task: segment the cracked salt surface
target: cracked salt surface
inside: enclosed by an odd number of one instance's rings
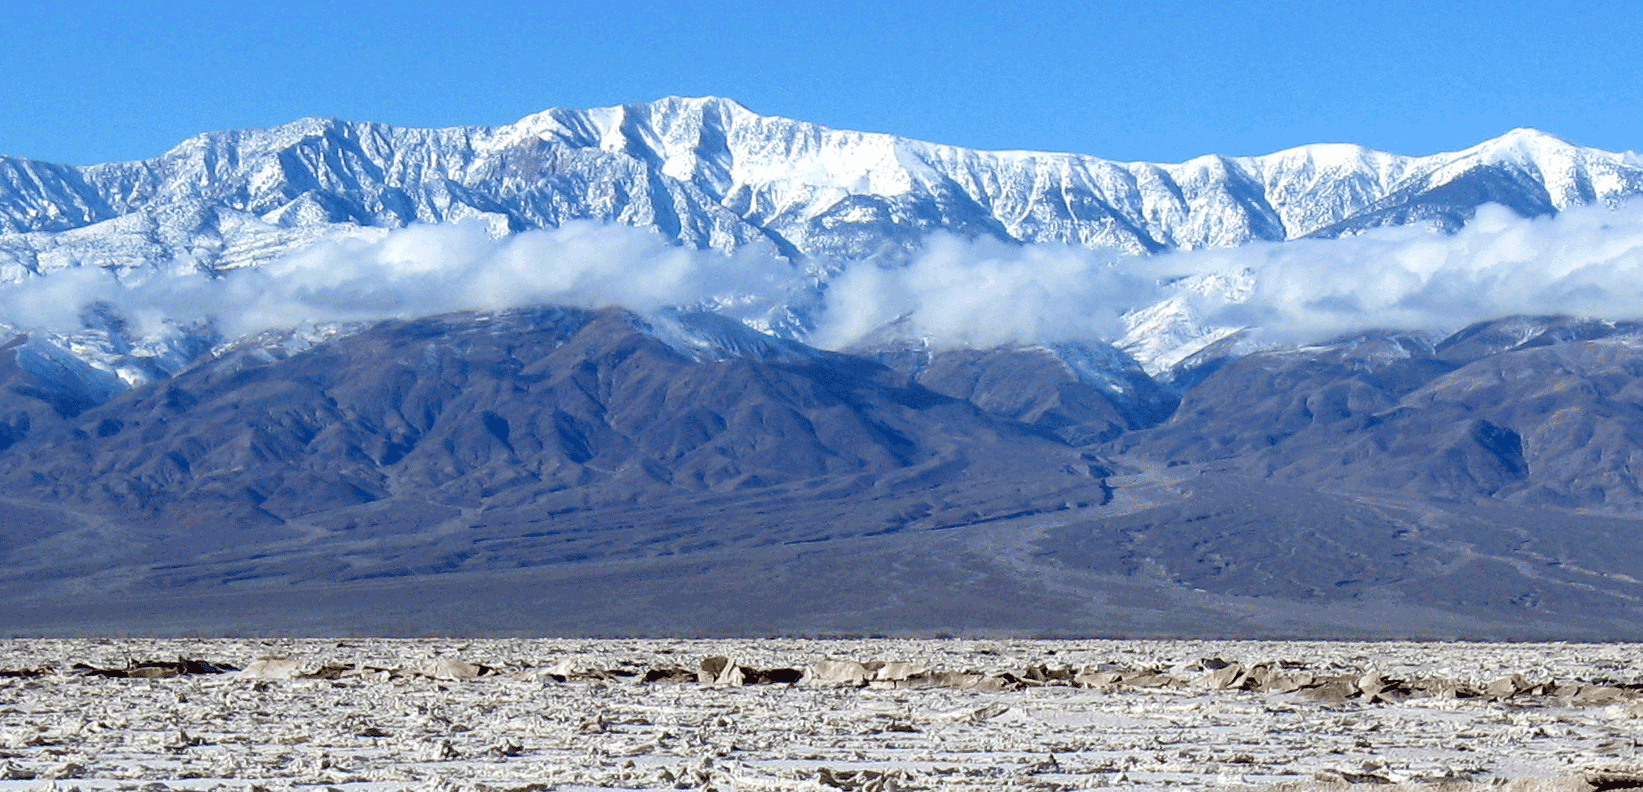
[[[1638,645],[946,640],[774,640],[753,641],[583,640],[160,640],[0,642],[0,687],[0,789],[496,789],[943,790],[1336,786],[1543,779],[1544,789],[1619,788],[1643,765],[1638,745],[1643,705]],[[126,674],[134,661],[184,657],[246,669],[217,675],[208,664],[171,678],[141,678],[187,669],[156,664],[125,678],[100,676],[75,664]],[[751,684],[787,668],[806,671],[799,684]],[[903,661],[880,668],[818,660]],[[687,680],[711,657],[703,683]]]

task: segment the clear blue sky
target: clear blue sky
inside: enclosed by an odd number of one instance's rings
[[[974,2],[829,3],[442,2],[391,4],[337,0],[328,3],[194,4],[30,3],[7,11],[0,47],[0,153],[77,164],[154,156],[197,131],[277,124],[313,114],[417,126],[505,123],[552,106],[582,107],[645,101],[671,94],[729,96],[758,112],[972,147],[1074,151],[1119,159],[1177,161],[1205,153],[1260,154],[1303,143],[1349,141],[1410,155],[1458,149],[1522,125],[1540,128],[1579,144],[1614,150],[1643,149],[1643,6],[1635,2],[1146,2]]]

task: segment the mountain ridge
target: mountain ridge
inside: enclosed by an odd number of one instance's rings
[[[669,630],[712,634],[968,630],[1123,635],[1636,638],[1643,599],[1637,475],[1643,352],[1638,325],[1523,316],[1473,326],[1446,338],[1386,331],[1235,358],[1186,388],[1179,410],[1133,366],[1088,369],[1122,352],[1090,346],[940,351],[891,347],[836,354],[761,335],[721,316],[676,314],[663,323],[620,309],[542,308],[388,321],[290,346],[280,336],[241,344],[97,405],[61,400],[27,339],[0,346],[0,603],[0,632],[182,631],[201,623],[253,631],[291,623],[291,607],[329,614],[328,630],[594,633]],[[443,591],[440,620],[382,616],[383,600]],[[643,623],[601,601],[646,601]]]
[[[313,117],[270,128],[202,133],[152,159],[78,167],[0,157],[0,277],[7,280],[89,259],[123,269],[181,256],[208,270],[258,264],[332,231],[476,218],[500,233],[554,226],[569,219],[593,219],[650,227],[678,245],[726,250],[755,245],[792,258],[852,259],[903,251],[933,229],[1021,242],[1054,242],[1146,253],[1352,233],[1380,225],[1421,221],[1454,228],[1484,202],[1501,203],[1524,215],[1547,214],[1590,202],[1616,202],[1643,192],[1643,171],[1627,155],[1581,148],[1535,130],[1518,130],[1459,152],[1409,158],[1347,144],[1315,144],[1252,157],[1206,155],[1178,163],[1117,162],[1083,154],[1021,151],[982,151],[759,115],[728,99],[671,97],[654,102],[583,110],[554,108],[502,126],[426,129]]]

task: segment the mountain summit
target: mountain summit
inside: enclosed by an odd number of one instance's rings
[[[1141,252],[1235,246],[1253,241],[1341,235],[1377,226],[1416,223],[1456,228],[1482,203],[1500,203],[1527,217],[1643,194],[1643,168],[1625,155],[1581,148],[1532,130],[1517,130],[1464,151],[1411,158],[1342,144],[1304,146],[1258,157],[1203,156],[1179,164],[1124,163],[1078,154],[972,150],[759,115],[728,99],[671,97],[654,102],[584,110],[552,109],[504,126],[419,129],[311,117],[278,127],[202,134],[153,159],[78,168],[0,157],[0,280],[86,263],[121,269],[176,265],[215,271],[262,262],[348,229],[479,219],[499,234],[587,218],[647,227],[684,246],[727,250],[756,245],[796,259],[869,257],[906,251],[933,230],[1026,242],[1054,242]]]

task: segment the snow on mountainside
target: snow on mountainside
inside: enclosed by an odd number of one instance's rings
[[[751,248],[787,258],[821,282],[847,260],[903,258],[935,231],[1021,242],[1051,242],[1145,253],[1355,233],[1376,226],[1418,223],[1456,229],[1483,203],[1499,203],[1526,217],[1643,194],[1643,163],[1634,155],[1584,149],[1532,130],[1519,130],[1460,152],[1412,158],[1340,144],[1306,146],[1257,157],[1204,156],[1179,164],[1121,163],[1078,154],[972,150],[759,115],[728,99],[674,97],[650,103],[584,110],[552,109],[504,126],[416,129],[312,117],[278,127],[199,134],[153,160],[76,167],[0,157],[0,283],[80,266],[111,270],[129,282],[191,272],[215,273],[263,264],[332,238],[376,239],[408,224],[477,221],[495,236],[587,219],[647,228],[684,247],[727,251]],[[1176,297],[1130,312],[1119,346],[1154,374],[1164,374],[1211,345],[1235,345],[1237,328],[1206,326],[1184,295],[1213,292],[1234,299],[1251,287],[1237,276],[1209,275],[1181,282]],[[34,337],[131,386],[170,376],[225,339],[210,327],[170,328],[149,339],[93,322],[79,335]],[[722,331],[675,324],[677,343],[713,355],[790,355],[779,345],[734,341]],[[787,305],[762,324],[802,336],[804,306]]]
[[[1634,157],[1581,148],[1532,130],[1519,130],[1462,152],[1410,158],[1346,145],[1307,146],[1258,157],[1205,156],[1178,164],[1122,163],[1076,154],[977,151],[758,115],[730,100],[670,98],[651,103],[585,110],[553,109],[505,126],[413,129],[327,119],[306,119],[275,128],[200,134],[154,160],[75,167],[0,158],[0,279],[86,263],[123,270],[146,267],[216,270],[261,263],[332,234],[476,218],[500,234],[587,218],[647,227],[682,245],[726,250],[754,245],[796,258],[860,258],[907,250],[932,231],[1150,252],[1346,233],[1380,225],[1421,222],[1453,227],[1487,201],[1533,216],[1643,194],[1643,170]]]

